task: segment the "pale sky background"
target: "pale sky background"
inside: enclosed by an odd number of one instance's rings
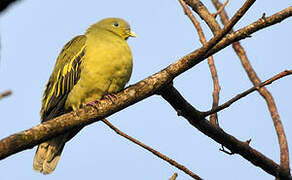
[[[133,53],[134,61],[134,69],[129,85],[147,77],[201,46],[193,26],[182,10],[177,0],[143,1],[126,0],[120,1],[102,1],[52,0],[48,1],[25,0],[15,4],[0,15],[1,23],[0,31],[1,39],[0,93],[11,88],[13,95],[0,101],[1,122],[0,131],[0,139],[38,124],[42,93],[60,51],[64,44],[75,36],[84,33],[87,27],[105,17],[120,17],[126,19],[138,36],[128,41]],[[32,161],[36,148],[18,153],[0,161],[0,169],[1,179],[15,180],[20,179],[41,180],[74,179],[113,179],[166,180],[172,176],[174,172],[178,173],[178,180],[191,180],[189,176],[143,149],[116,134],[102,123],[99,122],[86,127],[72,140],[66,145],[58,166],[53,174],[45,176],[32,170]],[[220,145],[194,128],[184,119],[178,116],[168,103],[158,96],[153,96],[107,118],[117,127],[164,154],[174,159],[205,179],[274,179],[273,177],[253,165],[238,155],[229,156],[219,151]],[[257,93],[253,93],[225,110],[219,113],[219,120],[223,129],[241,140],[253,139],[250,145],[275,161],[279,163],[279,148],[272,121],[264,101]],[[292,18],[281,23],[255,33],[252,38],[241,41],[246,50],[251,62],[261,79],[265,80],[286,69],[291,69],[291,39]],[[189,102],[202,111],[210,109],[212,102],[212,83],[206,60],[175,79],[175,85]],[[221,87],[221,103],[252,86],[231,47],[229,47],[214,56],[218,70]],[[292,77],[287,77],[276,82],[268,87],[275,99],[286,132],[291,153],[292,130],[291,91]],[[291,5],[291,1],[257,1],[235,28],[238,29],[258,19],[264,12],[269,16]],[[236,0],[229,3],[227,9],[230,17],[245,2]],[[209,39],[211,34],[204,23],[198,17]],[[213,13],[215,8],[207,1],[203,2]]]

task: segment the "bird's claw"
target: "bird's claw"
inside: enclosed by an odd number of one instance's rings
[[[113,104],[116,99],[117,99],[117,95],[115,94],[108,94],[106,95],[102,98],[110,100]]]
[[[85,106],[89,106],[97,110],[98,110],[97,105],[101,102],[99,100],[95,100],[90,102],[86,104],[85,105]]]

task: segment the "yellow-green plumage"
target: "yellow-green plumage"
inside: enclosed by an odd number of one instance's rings
[[[83,105],[95,100],[101,99],[104,95],[117,92],[121,90],[129,80],[132,72],[132,57],[130,49],[126,41],[128,37],[136,35],[130,29],[129,24],[124,20],[117,18],[106,18],[89,27],[85,35],[81,35],[74,38],[65,45],[58,58],[54,69],[45,89],[42,102],[41,117],[42,122],[47,121],[62,114],[71,110],[75,110],[79,108]],[[52,139],[39,145],[35,156],[33,165],[34,169],[45,174],[51,173],[56,167],[65,143],[73,137],[82,128],[79,128],[65,134]]]

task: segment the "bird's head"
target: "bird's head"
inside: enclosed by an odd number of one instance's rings
[[[98,28],[104,29],[113,33],[117,35],[126,40],[130,37],[136,37],[136,35],[135,33],[131,31],[130,26],[125,20],[118,18],[106,18],[102,20],[91,26],[87,31],[88,32],[89,32],[95,29],[100,29]]]

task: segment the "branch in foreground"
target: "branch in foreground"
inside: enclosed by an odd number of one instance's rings
[[[6,91],[5,92],[0,94],[0,100],[5,97],[10,96],[12,93],[12,91],[10,90]]]
[[[184,166],[178,163],[172,159],[155,150],[141,142],[134,138],[124,133],[117,128],[108,121],[105,119],[101,120],[109,127],[113,130],[118,134],[143,148],[149,151],[158,157],[166,161],[170,164],[176,167],[184,172],[193,178],[198,180],[202,180],[202,178],[201,178],[197,175]]]
[[[33,147],[34,146],[51,138],[71,130],[73,128],[85,126],[98,121],[119,111],[156,93],[163,87],[170,83],[176,77],[194,66],[205,59],[207,50],[208,52],[209,56],[217,52],[216,50],[212,50],[219,37],[223,36],[223,34],[228,32],[232,27],[231,23],[205,45],[199,49],[175,62],[159,72],[131,86],[116,95],[117,98],[111,101],[106,99],[104,100],[100,100],[98,104],[96,104],[96,108],[86,106],[74,112],[68,113],[41,124],[29,129],[16,134],[11,135],[5,138],[0,141],[0,159],[3,159],[13,154]],[[225,39],[223,45],[227,46],[229,39]],[[240,20],[236,17],[232,24],[235,25],[235,20]],[[224,48],[216,45],[218,50]],[[248,35],[246,34],[241,37],[244,38]],[[241,15],[244,10],[240,9]],[[248,9],[248,6],[244,7]]]
[[[276,177],[287,180],[292,179],[289,173],[283,168],[273,161],[256,150],[250,147],[248,143],[237,140],[236,138],[228,134],[221,129],[217,126],[212,125],[209,121],[205,120],[201,112],[200,112],[187,102],[173,86],[169,86],[164,88],[164,89],[160,91],[163,98],[178,112],[184,117],[188,120],[188,122],[200,131],[214,140],[219,143],[228,148],[231,152],[235,154],[239,154],[246,159],[256,166],[261,168],[268,173]]]
[[[290,166],[289,153],[288,144],[283,125],[280,118],[277,108],[276,104],[272,95],[265,87],[264,87],[257,89],[260,94],[265,100],[269,110],[271,117],[273,121],[274,127],[277,134],[278,141],[280,148],[280,165],[285,168],[290,172]],[[251,64],[244,49],[241,45],[240,42],[236,42],[232,44],[233,48],[240,60],[250,80],[253,84],[255,86],[259,86],[261,83],[261,81]],[[228,16],[225,10],[224,10],[220,12],[221,21],[224,25],[228,23]],[[218,10],[222,8],[224,6],[217,0],[212,0],[213,3]],[[265,19],[264,14],[262,18],[263,20]]]
[[[270,84],[279,79],[292,74],[292,70],[286,70],[282,72],[263,82],[257,87],[253,87],[245,91],[244,92],[237,95],[228,101],[214,109],[208,110],[210,111],[203,112],[203,116],[205,117],[214,113],[216,113],[228,107],[235,102],[249,94],[259,89],[260,88]]]

